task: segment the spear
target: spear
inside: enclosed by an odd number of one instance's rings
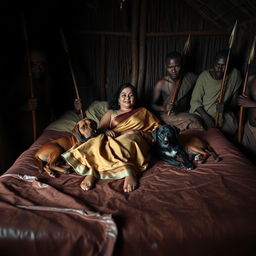
[[[227,73],[228,65],[229,63],[231,50],[233,45],[236,31],[237,25],[237,21],[236,21],[232,31],[231,35],[229,39],[229,47],[228,54],[225,67],[224,73],[221,84],[220,92],[216,103],[220,103],[219,104],[223,102],[223,98],[225,93],[225,89]],[[216,113],[215,125],[218,126],[219,122],[220,114],[217,110]]]
[[[172,107],[174,105],[180,88],[181,80],[180,78],[176,83],[175,85],[176,85],[173,93],[171,99],[170,103]],[[182,57],[187,55],[190,50],[190,33],[185,43],[182,53]],[[168,114],[169,117],[170,115],[172,111],[173,110],[169,110],[167,114]]]
[[[32,100],[34,97],[34,93],[33,84],[32,75],[31,64],[29,48],[28,40],[28,36],[26,26],[25,17],[23,12],[21,12],[22,25],[24,38],[25,40],[26,53],[27,57],[28,71],[29,83],[30,89],[30,93]],[[36,114],[35,110],[32,110],[32,117],[33,135],[33,140],[35,141],[37,136],[36,135]]]
[[[190,49],[190,42],[191,36],[190,33],[185,43],[183,50],[182,55],[185,56],[189,53]]]
[[[66,39],[62,30],[61,28],[60,30],[61,37],[62,39],[63,47],[66,53],[67,57],[70,70],[72,77],[73,82],[76,95],[76,97],[79,101],[80,99],[78,88],[75,77],[73,69],[70,58],[67,44]],[[80,116],[83,120],[83,112],[81,108],[80,111]]]
[[[246,68],[246,72],[244,81],[243,86],[242,95],[245,96],[246,96],[247,87],[248,77],[249,69],[250,65],[253,60],[255,53],[256,36],[255,36],[253,41],[249,56]],[[243,128],[244,112],[244,107],[242,106],[240,106],[239,119],[238,132],[237,137],[238,135],[238,142],[241,143],[242,139]]]

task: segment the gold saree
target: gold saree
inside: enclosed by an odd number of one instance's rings
[[[111,122],[110,128],[115,131],[122,134],[114,139],[103,134],[101,134],[96,137],[91,139],[74,149],[72,149],[62,154],[62,156],[74,169],[79,175],[93,175],[97,178],[102,179],[119,179],[130,175],[134,172],[139,172],[147,169],[150,156],[150,149],[153,138],[146,133],[152,131],[160,125],[160,123],[158,119],[146,109],[142,107],[142,108],[135,109],[127,113],[116,116]]]

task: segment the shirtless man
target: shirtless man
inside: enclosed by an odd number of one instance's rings
[[[182,67],[182,58],[180,52],[174,51],[167,54],[165,60],[165,64],[167,75],[160,79],[156,84],[154,88],[153,96],[151,104],[151,108],[155,111],[157,116],[165,123],[176,126],[182,130],[190,128],[197,128],[201,129],[203,128],[199,119],[196,115],[187,113],[189,109],[190,98],[194,85],[196,81],[196,77],[193,73],[189,72],[182,75],[183,72]],[[174,92],[178,89],[178,93]],[[170,115],[168,114],[173,113]]]
[[[242,143],[247,150],[248,150],[249,156],[252,156],[252,159],[255,159],[256,153],[256,75],[251,75],[248,79],[248,84],[247,95],[245,96],[242,95],[238,96],[237,102],[239,106],[242,106],[247,109],[247,121],[244,128],[244,131]]]

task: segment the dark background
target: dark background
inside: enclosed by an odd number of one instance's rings
[[[1,2],[0,19],[1,38],[0,43],[0,74],[1,94],[0,139],[0,171],[5,171],[13,162],[16,157],[12,153],[12,137],[8,132],[9,128],[4,119],[5,115],[12,115],[11,111],[7,106],[10,99],[9,88],[23,64],[25,49],[24,35],[22,29],[21,12],[25,17],[30,47],[35,45],[39,46],[47,53],[49,66],[54,82],[58,116],[72,108],[75,97],[74,89],[66,54],[63,48],[60,33],[60,27],[65,35],[69,49],[69,53],[81,97],[85,108],[94,100],[107,100],[118,85],[125,82],[131,82],[138,87],[142,99],[146,103],[150,99],[155,82],[164,75],[164,58],[167,52],[174,50],[182,51],[185,42],[191,33],[191,49],[186,62],[188,69],[198,75],[202,71],[212,65],[213,57],[218,50],[228,47],[228,40],[236,19],[238,23],[238,28],[232,52],[234,56],[234,64],[244,75],[247,57],[253,38],[256,33],[255,25],[256,1],[230,1],[149,0],[74,0],[72,1],[35,1],[31,3],[24,1],[14,2],[16,1]],[[143,73],[139,68],[144,66]],[[141,24],[145,24],[144,31]]]

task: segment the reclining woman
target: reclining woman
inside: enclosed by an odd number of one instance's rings
[[[98,128],[100,134],[96,137],[82,144],[78,147],[72,150],[65,152],[62,156],[74,169],[79,174],[85,176],[80,186],[84,190],[88,190],[92,188],[96,179],[119,179],[124,178],[124,184],[123,188],[124,192],[130,192],[136,189],[138,184],[136,174],[147,169],[150,158],[150,147],[153,140],[151,134],[161,123],[153,114],[143,107],[138,107],[136,88],[128,83],[120,86],[114,96],[109,102],[109,110],[103,115]]]

